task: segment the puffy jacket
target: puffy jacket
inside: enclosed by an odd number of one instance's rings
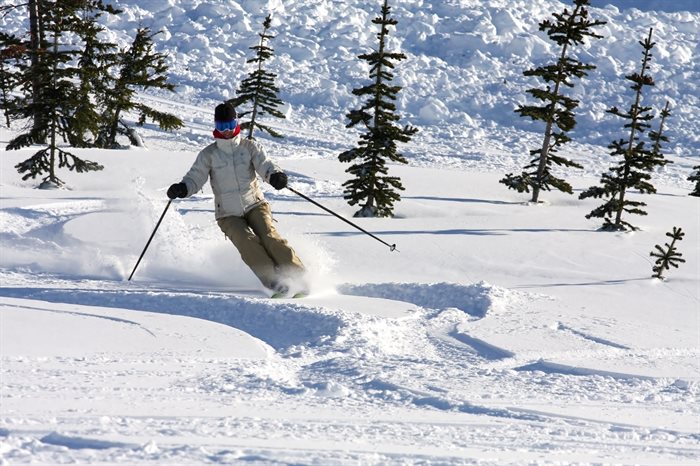
[[[214,195],[216,219],[232,216],[242,216],[251,209],[265,202],[265,200],[256,176],[256,172],[267,182],[271,174],[281,170],[267,158],[263,146],[249,139],[243,139],[239,135],[231,139],[217,139],[199,153],[194,163],[181,182],[186,184],[189,196],[199,191],[209,178]]]

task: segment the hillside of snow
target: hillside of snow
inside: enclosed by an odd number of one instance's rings
[[[70,149],[106,168],[88,175],[59,170],[67,189],[37,190],[38,180],[22,181],[14,166],[37,151],[37,147],[0,153],[0,464],[195,465],[400,465],[697,464],[700,452],[700,207],[686,179],[698,159],[700,4],[694,1],[594,1],[591,14],[608,21],[601,38],[579,53],[599,68],[573,89],[582,101],[573,143],[562,151],[586,168],[565,172],[576,195],[545,191],[541,206],[497,182],[505,173],[520,170],[541,138],[540,128],[513,113],[532,83],[521,72],[551,59],[552,48],[537,30],[537,23],[566,4],[556,1],[397,0],[392,11],[400,23],[390,43],[409,57],[397,67],[402,118],[422,130],[402,150],[410,163],[388,167],[406,186],[392,219],[353,219],[341,185],[348,177],[336,155],[354,145],[359,133],[345,128],[345,113],[358,104],[350,91],[366,82],[367,69],[355,57],[373,47],[375,31],[366,24],[377,14],[379,1],[261,1],[137,0],[113,2],[126,11],[121,18],[106,18],[115,40],[124,43],[140,24],[162,31],[156,44],[168,54],[177,93],[141,94],[144,102],[183,118],[186,128],[171,134],[149,124],[139,130],[148,147],[119,150]],[[277,74],[288,119],[268,122],[286,135],[281,141],[258,135],[270,157],[289,174],[290,185],[398,248],[395,252],[288,191],[263,186],[279,228],[309,268],[313,283],[309,298],[270,300],[214,222],[211,187],[191,197],[173,202],[132,281],[128,277],[167,202],[165,190],[179,180],[211,137],[213,105],[234,94],[265,14],[273,13],[276,57],[269,63]],[[601,221],[584,218],[601,201],[576,199],[612,164],[606,144],[622,135],[620,122],[604,111],[611,105],[629,106],[631,95],[623,76],[638,69],[642,38],[653,26],[657,43],[652,71],[658,83],[644,99],[656,108],[671,100],[667,152],[672,163],[653,174],[657,195],[629,194],[647,203],[648,215],[627,217],[640,231],[622,233],[597,232]],[[662,280],[652,279],[652,250],[675,225],[687,233],[678,246],[686,261]],[[25,19],[13,12],[0,17],[2,31],[23,31]],[[0,130],[0,147],[22,130],[22,121]]]
[[[154,0],[130,1],[118,0],[111,3],[125,11],[121,16],[105,16],[110,41],[126,46],[139,25],[161,32],[155,39],[161,52],[168,53],[172,82],[178,85],[176,101],[208,106],[216,101],[233,97],[241,79],[250,71],[245,61],[252,56],[249,48],[258,42],[264,16],[272,14],[275,56],[268,67],[278,75],[281,99],[289,104],[288,117],[295,128],[308,128],[320,134],[345,122],[345,113],[358,104],[350,91],[367,80],[367,66],[356,57],[376,46],[375,32],[369,22],[378,14],[379,0],[332,1],[230,0]],[[522,157],[539,138],[540,126],[512,112],[528,99],[525,89],[542,84],[521,74],[524,70],[552,62],[558,52],[537,25],[567,4],[557,0],[529,1],[403,0],[392,5],[392,15],[400,24],[390,36],[389,46],[406,54],[397,74],[397,83],[403,86],[399,106],[407,121],[423,129],[417,139],[441,148],[440,154],[464,166],[491,163],[491,157],[483,158],[485,148],[504,154],[515,169],[522,167]],[[604,111],[614,106],[629,108],[632,91],[623,76],[639,71],[642,51],[639,44],[653,27],[655,44],[651,73],[657,83],[643,101],[658,113],[668,99],[673,115],[666,126],[670,140],[666,152],[684,156],[700,156],[700,124],[695,117],[700,110],[700,63],[698,49],[700,3],[694,0],[667,2],[656,1],[596,0],[590,10],[592,18],[608,22],[596,31],[605,38],[589,41],[575,52],[575,57],[598,68],[577,83],[571,95],[582,102],[577,112],[578,124],[571,137],[578,143],[595,145],[586,149],[594,159],[607,156],[607,144],[620,137],[620,120]],[[3,28],[26,31],[26,18],[19,11],[2,18]],[[208,126],[209,116],[180,109],[194,127]],[[431,157],[432,151],[412,150],[414,158]],[[0,5],[12,4],[9,0],[1,0]]]

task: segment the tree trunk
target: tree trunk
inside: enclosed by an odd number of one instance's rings
[[[6,123],[7,128],[10,128],[11,124],[8,108],[8,98],[6,86],[5,82],[3,82],[2,87],[2,101]],[[6,71],[3,64],[0,60],[0,74],[5,75]]]
[[[50,103],[51,107],[50,138],[50,170],[49,181],[57,185],[57,187],[60,183],[55,173],[55,154],[57,147],[56,137],[58,130],[58,102],[54,101]],[[52,78],[51,83],[54,90],[57,86],[58,56],[58,33],[54,32],[53,49],[54,58],[53,56]]]
[[[116,139],[117,135],[121,110],[118,106],[114,111],[114,116],[112,121],[109,126],[107,137],[104,148],[110,149],[114,147],[116,143]]]
[[[32,76],[31,88],[32,100],[34,104],[41,101],[42,79],[38,71],[40,63],[40,50],[42,46],[43,38],[43,30],[40,17],[40,9],[39,4],[40,0],[29,0],[28,5],[30,25],[30,51],[31,63],[30,72]],[[38,110],[33,116],[33,125],[34,131],[37,136],[37,143],[46,144],[46,132],[40,129],[45,127],[45,116]]]
[[[661,113],[662,117],[659,127],[658,133],[660,138],[655,142],[652,152],[656,154],[660,152],[661,137],[663,134],[666,116],[670,113],[668,113],[670,103],[667,100],[664,109]]]
[[[623,211],[628,179],[631,169],[630,165],[631,161],[636,133],[636,126],[639,115],[639,107],[641,99],[643,85],[640,84],[636,93],[635,102],[632,108],[631,131],[627,151],[625,155],[625,169],[619,197],[619,205],[616,214],[616,218],[614,226],[619,229],[621,228],[621,220]],[[649,50],[647,50],[644,57],[640,74],[642,80],[645,76],[645,72],[647,68],[649,56]],[[650,28],[648,42],[650,42],[652,36],[653,28]]]
[[[260,51],[258,56],[259,60],[258,65],[258,81],[256,84],[257,89],[254,98],[253,107],[247,139],[253,139],[253,134],[255,126],[255,121],[257,117],[259,102],[259,96],[260,90],[263,86],[262,79],[262,71],[263,59],[261,55],[264,44],[267,27],[264,27],[261,36],[259,47],[260,47]]]

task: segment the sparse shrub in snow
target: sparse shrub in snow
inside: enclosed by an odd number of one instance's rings
[[[679,263],[685,263],[686,261],[681,258],[682,254],[677,252],[675,245],[676,241],[681,241],[686,233],[683,233],[681,228],[673,227],[672,232],[667,232],[666,235],[672,239],[671,243],[665,243],[665,249],[659,245],[655,245],[656,251],[651,251],[650,256],[658,258],[657,259],[652,270],[654,273],[652,277],[660,279],[664,279],[663,274],[664,270],[670,270],[670,265],[677,269]]]
[[[608,146],[612,151],[611,155],[624,158],[607,173],[602,175],[601,186],[594,186],[581,193],[579,199],[608,197],[607,202],[593,210],[585,218],[604,218],[603,229],[608,231],[635,230],[638,228],[621,219],[623,212],[641,215],[648,215],[641,207],[647,206],[645,202],[626,199],[628,189],[637,189],[641,194],[657,192],[655,188],[649,181],[654,168],[668,163],[661,154],[646,148],[644,141],[640,140],[640,134],[650,127],[649,121],[653,119],[650,107],[642,105],[642,92],[645,86],[654,86],[654,80],[648,72],[652,55],[651,51],[655,44],[652,40],[652,29],[650,29],[648,37],[639,43],[643,46],[643,55],[641,71],[625,77],[634,84],[630,87],[635,91],[634,102],[626,113],[615,107],[607,112],[630,121],[623,126],[630,129],[629,137],[616,140]]]
[[[554,13],[555,21],[545,20],[540,23],[539,29],[546,32],[550,39],[560,47],[561,51],[556,63],[524,71],[524,75],[539,77],[546,83],[545,89],[531,88],[527,92],[543,103],[539,106],[531,105],[521,105],[515,111],[522,116],[541,121],[545,124],[544,139],[541,147],[530,151],[533,158],[520,175],[507,174],[500,182],[519,192],[528,192],[532,189],[532,202],[538,202],[541,189],[549,190],[553,187],[569,194],[573,192],[570,184],[564,180],[553,175],[551,171],[552,165],[580,168],[583,166],[556,154],[560,146],[572,140],[565,134],[576,126],[576,122],[573,110],[578,107],[579,101],[563,95],[563,87],[573,87],[572,78],[582,78],[596,66],[585,64],[571,57],[571,47],[584,44],[585,37],[602,38],[592,30],[595,26],[604,25],[605,21],[590,20],[587,8],[588,0],[575,0],[574,10],[570,12],[566,7],[562,13]]]
[[[369,63],[371,84],[353,90],[353,95],[369,97],[360,109],[351,111],[346,115],[350,121],[345,127],[350,128],[361,123],[367,130],[360,138],[359,146],[341,153],[338,158],[342,162],[358,161],[345,171],[356,178],[344,182],[344,196],[351,206],[364,201],[362,208],[353,215],[356,217],[388,217],[393,215],[393,204],[401,198],[397,190],[404,190],[399,177],[387,176],[386,161],[407,163],[406,159],[397,151],[397,142],[408,142],[418,130],[408,124],[402,128],[395,124],[400,118],[395,112],[396,108],[394,102],[401,87],[389,84],[395,76],[389,71],[395,67],[392,61],[398,61],[407,58],[403,53],[386,52],[385,48],[389,27],[398,23],[390,17],[390,8],[385,0],[379,17],[375,18],[372,22],[380,26],[378,51],[358,56]]]
[[[264,63],[273,56],[274,50],[266,43],[275,37],[268,33],[271,23],[271,15],[267,15],[263,23],[263,31],[259,33],[260,41],[258,45],[249,48],[255,51],[255,56],[246,62],[256,64],[254,71],[242,81],[235,98],[228,101],[236,107],[245,104],[249,104],[253,107],[248,111],[238,112],[239,116],[251,115],[250,120],[241,125],[241,129],[248,131],[247,139],[253,139],[253,132],[256,127],[276,138],[280,138],[284,136],[268,126],[258,122],[258,117],[268,115],[278,118],[287,118],[282,111],[284,104],[278,97],[279,89],[275,84],[276,74],[263,69]]]

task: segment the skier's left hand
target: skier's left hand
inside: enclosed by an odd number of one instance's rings
[[[283,172],[276,172],[270,175],[269,183],[276,189],[280,190],[286,187],[288,179],[286,174]]]
[[[187,197],[188,191],[186,184],[181,182],[182,183],[176,183],[171,185],[167,192],[167,195],[171,200],[177,198],[183,198]]]

